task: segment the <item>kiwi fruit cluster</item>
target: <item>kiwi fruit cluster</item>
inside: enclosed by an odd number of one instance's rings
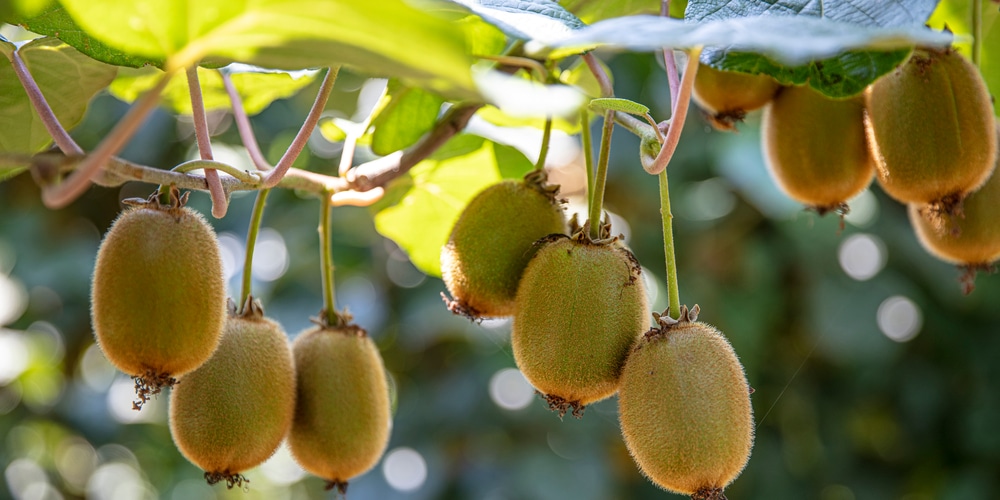
[[[779,83],[768,75],[743,73],[716,69],[709,65],[701,63],[695,78],[692,96],[697,104],[704,110],[709,123],[718,130],[733,131],[736,124],[743,121],[747,113],[761,108],[771,101],[781,87]]]
[[[100,348],[114,365],[135,378],[138,400],[132,406],[136,410],[165,387],[172,387],[169,399],[169,426],[173,441],[183,456],[203,470],[208,484],[225,483],[229,488],[248,486],[249,480],[242,473],[265,462],[286,439],[294,456],[303,468],[327,480],[329,486],[345,492],[348,480],[369,470],[380,458],[386,446],[391,425],[389,395],[384,366],[377,347],[361,328],[352,324],[347,313],[338,314],[336,327],[314,319],[320,326],[300,334],[292,344],[280,324],[264,316],[262,305],[250,296],[239,309],[227,299],[219,247],[213,230],[200,214],[184,206],[188,196],[171,187],[169,204],[162,204],[155,195],[146,200],[131,199],[108,232],[99,249],[92,287],[93,326]]]

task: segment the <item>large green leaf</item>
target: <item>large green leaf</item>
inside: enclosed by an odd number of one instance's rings
[[[660,12],[662,0],[618,0],[614,1],[600,0],[561,0],[560,3],[568,10],[581,19],[584,23],[591,24],[601,20],[625,16],[641,14],[656,14]],[[683,18],[686,2],[675,0],[670,2],[670,9],[671,17]]]
[[[980,42],[980,55],[979,68],[993,96],[1000,96],[1000,7],[990,2],[981,2],[980,18],[982,25],[983,38]],[[942,29],[946,27],[958,37],[956,47],[969,58],[972,54],[971,0],[949,0],[940,3],[928,22],[929,27]],[[994,110],[1000,118],[1000,106],[994,105]]]
[[[63,6],[77,24],[90,36],[113,48],[135,56],[166,60],[165,69],[184,68],[203,61],[225,62],[236,61],[275,69],[296,69],[346,64],[372,74],[398,77],[410,83],[457,97],[475,97],[464,36],[457,26],[411,6],[403,0],[381,0],[369,2],[350,0],[204,0],[194,3],[183,0],[60,0]]]
[[[514,148],[496,144],[476,136],[462,134],[455,137],[427,159],[418,164],[406,174],[391,183],[383,200],[375,206],[375,224],[378,231],[395,242],[406,251],[417,268],[432,276],[440,276],[440,253],[460,212],[479,191],[505,178],[520,178],[534,166]]]
[[[19,54],[64,128],[71,129],[79,123],[91,98],[114,79],[117,68],[94,60],[56,39],[47,37],[36,39],[17,49]],[[51,144],[51,138],[29,100],[14,72],[10,59],[15,49],[13,44],[0,40],[0,50],[6,57],[0,61],[0,152],[36,153]]]
[[[316,72],[306,71],[291,73],[280,71],[263,71],[258,68],[245,66],[236,71],[232,71],[230,77],[242,100],[247,115],[253,115],[262,111],[274,101],[292,96],[315,80]],[[164,72],[152,67],[137,69],[123,68],[109,89],[112,94],[120,99],[130,103],[154,86],[161,78]],[[204,102],[205,110],[230,109],[231,103],[223,85],[219,71],[198,67],[198,74]],[[161,105],[178,114],[192,114],[188,84],[185,78],[173,78],[164,90],[161,99]]]
[[[543,43],[561,38],[570,32],[584,26],[583,22],[556,2],[551,0],[450,0],[469,10],[495,26],[512,38]]]
[[[444,99],[438,95],[416,88],[406,86],[395,80],[391,80],[388,84],[387,95],[389,102],[379,113],[373,122],[375,129],[372,135],[371,145],[373,152],[379,155],[386,155],[410,146],[434,126]]]
[[[136,68],[148,65],[161,66],[164,62],[162,57],[158,58],[142,57],[130,54],[110,47],[81,29],[64,9],[54,1],[43,10],[31,13],[24,12],[13,21],[28,30],[39,34],[58,38],[89,56],[97,60],[110,64]]]

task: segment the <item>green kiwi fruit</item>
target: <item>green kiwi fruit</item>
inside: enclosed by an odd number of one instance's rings
[[[219,342],[226,316],[226,289],[220,252],[214,231],[199,213],[185,207],[175,193],[172,205],[161,205],[156,201],[134,201],[116,219],[100,245],[92,282],[92,322],[98,344],[109,361],[122,371],[135,377],[139,400],[135,404],[136,410],[164,385],[171,385],[176,378],[195,369],[209,359]]]
[[[707,112],[710,123],[718,130],[735,130],[735,123],[743,121],[747,112],[761,108],[769,102],[781,86],[778,82],[768,75],[760,74],[756,75],[738,72],[719,70],[705,64],[699,64],[693,88],[693,97],[696,103]]]
[[[293,343],[298,392],[295,415],[288,440],[292,455],[305,470],[326,480],[329,488],[345,489],[348,480],[366,472],[376,464],[387,446],[391,424],[389,392],[383,361],[375,344],[363,329],[355,325],[347,324],[334,327],[315,327],[300,334]]]
[[[696,321],[697,309],[691,312],[682,308],[679,322],[669,321],[666,316],[657,316],[660,326],[651,330],[636,343],[626,361],[619,391],[619,419],[625,443],[640,470],[656,484],[666,490],[704,499],[724,498],[721,491],[738,476],[748,461],[752,446],[754,431],[749,387],[743,368],[730,344],[716,328]]]
[[[276,451],[290,428],[295,408],[295,374],[290,346],[286,334],[279,324],[265,317],[258,306],[244,316],[230,316],[226,322],[220,344],[210,359],[194,371],[182,377],[170,394],[170,431],[176,446],[189,461],[203,469],[210,484],[223,480],[231,487],[247,481],[240,473],[264,462]]]
[[[866,141],[864,125],[864,103],[863,98],[831,99],[806,86],[783,88],[764,110],[762,126],[762,147],[765,159],[772,177],[780,188],[790,197],[822,214],[832,210],[846,210],[846,202],[869,186],[876,172]]]
[[[867,115],[866,126],[877,167],[878,181],[886,193],[901,202],[938,205],[938,211],[948,213],[969,193],[979,188],[990,175],[997,153],[996,126],[991,98],[981,75],[974,65],[954,50],[939,52],[917,49],[905,64],[876,81],[867,91]]]
[[[567,227],[562,208],[555,198],[559,187],[544,186],[545,172],[537,171],[528,175],[524,181],[503,181],[480,192],[461,213],[441,254],[442,277],[454,301],[447,301],[451,311],[474,318],[513,315],[517,287],[522,273],[533,253],[535,241],[550,234],[567,232]]]
[[[577,417],[586,405],[610,396],[617,391],[620,373],[626,356],[635,339],[649,328],[649,308],[640,266],[630,251],[617,238],[592,242],[584,230],[575,233],[574,237],[552,237],[538,250],[526,269],[517,294],[517,305],[512,326],[512,348],[516,364],[527,379],[548,401],[550,408],[564,415],[570,408]]]

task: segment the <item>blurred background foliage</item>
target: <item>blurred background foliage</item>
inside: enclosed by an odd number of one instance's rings
[[[736,135],[716,132],[693,109],[678,152],[669,169],[682,303],[702,305],[702,320],[716,325],[729,337],[747,370],[757,425],[754,452],[744,474],[726,491],[730,498],[906,499],[995,498],[1000,495],[1000,335],[1000,277],[980,276],[974,294],[962,296],[957,270],[926,255],[910,229],[904,208],[873,187],[854,200],[842,231],[836,216],[818,217],[786,198],[771,182],[760,155],[759,114],[752,114]],[[509,343],[509,321],[474,323],[448,313],[441,301],[442,281],[420,273],[397,246],[376,233],[370,209],[345,207],[333,210],[337,298],[376,339],[392,378],[395,423],[387,454],[375,469],[350,483],[351,499],[621,499],[670,497],[640,476],[619,436],[615,398],[590,406],[581,420],[556,417],[516,373]],[[65,210],[45,210],[29,174],[0,185],[0,498],[47,499],[330,498],[321,481],[298,470],[284,449],[263,466],[248,472],[249,492],[209,486],[173,446],[166,424],[165,394],[140,413],[131,411],[132,382],[108,364],[94,343],[89,316],[90,279],[99,242],[126,198],[149,195],[153,186],[131,183],[117,190],[95,187]],[[254,292],[293,338],[321,308],[317,200],[278,189],[269,198],[255,262]],[[647,272],[647,285],[658,309],[664,308],[664,260],[656,180],[638,166],[638,140],[620,128],[614,135],[606,206]],[[166,169],[195,156],[190,120],[158,110],[120,156]],[[651,54],[606,55],[620,96],[650,105],[657,118],[668,117],[669,96],[663,71]],[[298,95],[275,103],[251,120],[273,163],[293,137],[319,86],[315,81]],[[212,221],[226,256],[232,294],[236,294],[253,194],[234,194],[228,216]],[[378,83],[344,71],[327,108],[330,116],[358,119],[378,94]],[[126,105],[104,92],[95,99],[73,137],[90,150],[125,111]],[[581,196],[583,172],[574,140],[556,140],[552,163],[570,198]],[[228,113],[211,114],[217,159],[238,166],[248,162]],[[298,167],[335,172],[340,148],[316,133]],[[208,214],[208,195],[195,193],[190,205]],[[528,133],[528,144],[537,149],[538,133]]]

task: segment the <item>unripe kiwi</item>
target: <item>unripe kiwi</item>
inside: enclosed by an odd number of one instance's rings
[[[154,201],[132,206],[123,211],[111,226],[99,249],[92,284],[92,321],[98,344],[111,363],[124,372],[136,378],[139,400],[136,409],[163,385],[169,385],[173,379],[193,370],[209,359],[218,344],[226,316],[226,292],[221,256],[214,232],[199,213],[179,205],[162,206]]]
[[[719,70],[705,64],[699,64],[693,88],[693,97],[697,104],[708,113],[711,125],[720,130],[734,130],[736,122],[742,121],[747,112],[755,110],[766,105],[780,88],[780,84],[770,76],[762,74],[753,75],[747,73]]]
[[[350,325],[338,327],[315,327],[300,334],[293,343],[297,377],[298,396],[294,418],[288,441],[292,455],[304,469],[326,480],[329,487],[345,488],[348,480],[369,470],[377,463],[387,445],[391,424],[389,393],[383,361],[375,344],[360,327]]]
[[[442,277],[454,300],[448,307],[454,311],[471,317],[494,316],[507,316],[513,313],[517,287],[524,269],[533,254],[535,241],[550,234],[567,232],[564,213],[555,198],[557,187],[546,190],[544,172],[535,172],[534,177],[523,182],[510,180],[496,184],[479,193],[461,213],[441,254]]]
[[[619,417],[625,443],[642,472],[656,484],[669,491],[706,498],[721,498],[721,491],[738,476],[748,461],[753,441],[753,422],[749,387],[742,367],[732,347],[719,331],[704,323],[683,320],[679,323],[651,330],[636,343],[625,364],[619,391]]]
[[[271,456],[279,446],[290,428],[295,407],[295,372],[288,340],[284,330],[275,322],[266,318],[259,311],[246,316],[232,316],[227,320],[219,347],[208,361],[182,378],[170,395],[170,430],[175,444],[187,459],[204,470],[210,483],[225,480],[230,487],[245,480],[240,473],[261,464]]]
[[[780,188],[790,197],[821,213],[846,207],[846,202],[866,188],[872,181],[875,169],[866,141],[864,125],[864,103],[862,98],[831,99],[806,86],[784,88],[764,110],[762,126],[762,143],[765,159],[772,177]]]
[[[968,193],[979,188],[990,175],[997,153],[996,127],[991,99],[982,77],[975,66],[954,50],[942,52],[915,50],[908,61],[899,68],[875,82],[867,91],[868,103],[866,126],[877,167],[878,180],[885,192],[900,202],[938,204],[947,212]]]
[[[620,242],[593,242],[580,233],[573,238],[554,238],[539,249],[525,271],[517,296],[517,306],[512,327],[512,349],[517,365],[526,378],[547,400],[551,408],[563,415],[571,408],[577,417],[585,405],[609,397],[617,391],[622,366],[632,344],[649,326],[649,309],[640,266],[630,251]]]

